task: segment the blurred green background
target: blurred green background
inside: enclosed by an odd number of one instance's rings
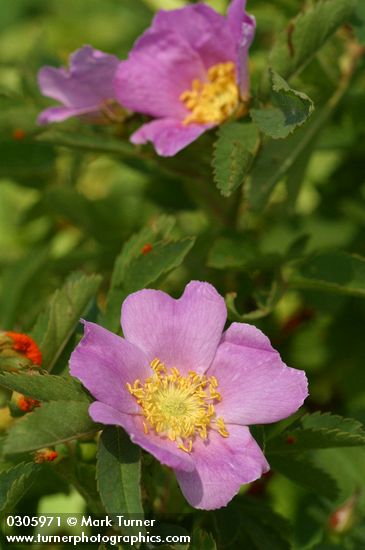
[[[343,97],[319,132],[302,151],[287,174],[277,184],[266,208],[252,211],[244,194],[223,199],[214,186],[211,159],[214,131],[171,160],[157,159],[148,148],[146,156],[131,155],[129,146],[110,154],[118,141],[127,142],[124,128],[92,127],[73,119],[51,130],[36,127],[37,113],[52,102],[40,96],[36,80],[37,71],[45,64],[59,66],[67,63],[69,54],[85,43],[123,58],[158,9],[180,7],[186,2],[175,0],[2,0],[0,7],[0,329],[28,332],[53,291],[62,285],[71,271],[98,272],[104,277],[96,304],[103,308],[116,256],[131,235],[163,214],[175,216],[174,238],[197,236],[196,243],[182,265],[156,284],[177,297],[189,279],[209,280],[223,294],[236,292],[235,310],[230,309],[230,319],[251,320],[266,332],[289,365],[306,370],[310,380],[310,397],[306,404],[306,411],[329,411],[365,422],[365,355],[364,351],[365,293],[365,262],[357,257],[365,254],[365,76],[363,58],[347,84]],[[339,488],[337,499],[327,499],[313,488],[305,489],[278,472],[251,490],[252,497],[288,519],[292,523],[291,548],[365,548],[365,448],[314,450],[310,459],[335,479]],[[355,39],[351,28],[341,28],[293,83],[313,99],[318,110],[335,94],[346,66],[346,46]],[[252,0],[246,8],[257,17],[257,33],[250,60],[253,93],[260,93],[270,47],[305,3],[298,0]],[[24,513],[53,507],[46,493],[69,493],[69,484],[51,475],[52,486],[35,485],[18,507]],[[328,524],[330,516],[350,499],[353,523],[342,535]],[[56,512],[83,510],[84,501],[73,492],[73,497],[56,496]],[[228,2],[217,0],[208,3],[223,13]],[[236,226],[230,222],[230,212],[237,210]],[[79,141],[77,136],[90,138],[93,142]],[[309,284],[314,281],[327,281],[326,285]],[[5,406],[7,393],[0,398]]]

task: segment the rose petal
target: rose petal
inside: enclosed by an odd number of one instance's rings
[[[159,31],[171,31],[183,37],[200,56],[206,69],[215,64],[227,61],[236,61],[238,48],[238,40],[234,40],[227,19],[205,4],[199,3],[195,5],[190,5],[179,9],[166,11],[162,10],[158,12],[153,21],[153,28]]]
[[[143,290],[130,295],[124,302],[122,306],[122,326],[125,338],[142,349],[150,361],[156,358],[165,363],[168,368],[177,367],[183,374],[191,370],[201,373],[207,369],[213,360],[219,342],[226,318],[226,308],[224,300],[210,284],[194,281],[187,285],[181,299],[175,300],[163,292],[150,289]]]
[[[248,58],[248,52],[255,34],[256,22],[254,17],[246,15],[245,19],[242,26],[242,32],[239,44],[238,57],[238,81],[242,100],[248,100],[250,96],[249,90],[250,86],[250,82]]]
[[[222,397],[222,401],[215,406],[217,416],[222,416],[226,423],[234,423],[248,425],[274,422],[289,416],[300,408],[308,394],[306,374],[302,371],[285,366],[278,353],[273,349],[267,337],[254,327],[244,324],[234,323],[223,336],[222,342],[217,351],[214,361],[207,374],[216,376],[218,383],[218,390]]]
[[[195,124],[183,125],[179,120],[173,119],[159,119],[145,124],[136,131],[131,137],[132,144],[144,144],[149,141],[153,143],[157,153],[162,156],[172,156],[194,141],[209,128],[213,126],[209,125],[201,125]]]
[[[96,110],[103,100],[115,98],[114,94],[113,81],[119,61],[116,57],[94,49],[90,46],[86,46],[74,52],[70,58],[70,69],[56,68],[47,66],[42,68],[38,74],[38,81],[42,94],[57,100],[67,107],[81,109],[85,112]]]
[[[192,506],[207,510],[219,508],[226,505],[238,492],[241,485],[255,480],[269,470],[269,466],[260,448],[251,435],[247,427],[233,425],[228,427],[229,437],[224,438],[216,432],[209,431],[209,442],[205,442],[199,438],[194,442],[193,452],[191,454],[195,464],[195,470],[191,472],[183,472],[176,470],[176,476],[185,497]]]
[[[162,438],[156,435],[152,432],[145,434],[143,428],[142,417],[125,414],[101,402],[93,402],[89,409],[89,413],[94,421],[109,425],[118,425],[123,427],[129,434],[132,441],[153,455],[158,460],[162,463],[172,468],[177,468],[184,471],[190,471],[195,467],[192,458],[185,452],[177,448],[176,444],[166,438]]]
[[[269,339],[265,334],[253,325],[233,322],[230,326],[222,335],[222,342],[235,344],[250,348],[277,353],[273,348]]]
[[[70,360],[70,373],[79,379],[95,398],[122,412],[139,414],[141,410],[135,399],[128,391],[126,386],[127,382],[133,384],[136,379],[143,381],[152,374],[146,356],[140,349],[118,336],[96,324],[84,321],[85,327],[84,336],[72,354]]]
[[[69,118],[77,116],[81,116],[89,113],[98,112],[98,108],[95,112],[95,109],[90,107],[84,108],[77,108],[63,107],[51,107],[42,111],[38,117],[37,122],[39,125],[43,125],[48,124],[54,122],[60,122]]]
[[[194,79],[204,79],[206,73],[200,57],[183,38],[171,32],[166,31],[160,32],[150,28],[139,39],[130,54],[128,60],[120,63],[116,76],[114,84],[116,96],[122,105],[131,110],[157,117],[169,117],[182,120],[187,114],[187,110],[179,98],[185,90],[190,89]]]

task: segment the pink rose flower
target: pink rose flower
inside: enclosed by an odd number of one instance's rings
[[[255,33],[255,19],[244,11],[246,0],[232,0],[226,18],[201,2],[175,10],[158,12],[148,30],[139,38],[131,51],[127,60],[120,63],[115,80],[115,93],[118,100],[126,109],[152,116],[155,120],[145,124],[132,135],[131,141],[137,145],[151,141],[161,156],[172,156],[192,142],[207,130],[223,122],[239,109],[240,102],[247,100],[249,95],[248,52]]]
[[[239,490],[241,485],[254,481],[270,469],[259,446],[249,432],[248,425],[275,422],[289,416],[300,407],[308,394],[306,373],[286,366],[263,333],[253,326],[235,322],[223,333],[227,313],[224,300],[209,283],[193,281],[187,285],[181,298],[176,300],[161,291],[147,289],[132,294],[123,302],[121,321],[124,339],[93,323],[85,322],[85,335],[73,353],[70,362],[71,374],[79,379],[97,400],[89,408],[90,415],[96,422],[121,426],[130,434],[131,440],[153,455],[162,463],[174,469],[182,491],[189,503],[196,508],[213,509],[225,506]]]

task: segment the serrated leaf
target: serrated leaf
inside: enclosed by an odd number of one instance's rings
[[[48,447],[95,432],[100,427],[92,421],[88,413],[89,403],[77,401],[52,401],[44,404],[40,407],[16,421],[10,429],[4,445],[4,454],[8,455],[28,452],[36,450],[44,447]]]
[[[142,229],[137,233],[131,236],[129,240],[124,245],[121,252],[117,257],[115,262],[111,280],[110,288],[107,297],[105,311],[99,314],[98,320],[101,325],[110,330],[117,331],[119,327],[120,311],[121,304],[127,294],[123,286],[123,282],[131,262],[140,256],[145,245],[153,245],[161,239],[168,239],[175,224],[174,218],[170,216],[161,216]]]
[[[330,499],[335,499],[338,495],[338,488],[335,480],[322,469],[312,463],[309,459],[301,457],[282,455],[272,455],[269,459],[271,468],[277,471],[292,481],[317,494],[318,493]]]
[[[158,279],[165,273],[179,266],[195,242],[194,238],[187,237],[178,241],[164,242],[157,243],[149,253],[145,255],[141,255],[133,260],[130,264],[124,280],[124,285],[127,293],[146,287]]]
[[[42,364],[48,371],[52,369],[74,330],[80,318],[85,312],[91,300],[95,295],[100,284],[101,278],[96,275],[85,275],[74,272],[68,279],[62,288],[56,291],[50,300],[47,309],[39,315],[35,326],[31,334],[38,344],[41,350],[43,359]]]
[[[251,165],[258,138],[258,133],[256,127],[252,124],[248,123],[244,124],[233,122],[221,126],[218,131],[218,138],[214,148],[213,161],[214,179],[218,188],[224,196],[230,196],[232,192],[242,185],[245,177]]]
[[[270,66],[286,79],[302,70],[311,60],[331,35],[342,25],[348,21],[352,16],[357,3],[356,0],[319,0],[315,5],[299,15],[289,24],[287,31],[281,34],[270,55]]]
[[[15,466],[0,472],[0,513],[4,513],[12,510],[17,503],[31,486],[33,480],[31,479],[39,470],[39,466],[34,463],[20,463]]]
[[[83,389],[81,385],[76,379],[69,376],[65,377],[34,373],[33,375],[6,373],[0,374],[0,386],[2,386],[30,397],[43,401],[55,401],[59,400],[84,401],[89,402],[89,398],[87,394]]]
[[[299,453],[310,450],[342,447],[365,446],[365,431],[363,431],[362,426],[357,420],[328,414],[323,415],[319,414],[306,415],[300,419],[300,427],[294,427],[267,441],[266,450],[267,454],[274,453]]]
[[[168,239],[175,224],[174,218],[170,216],[161,216],[149,225],[143,228],[137,233],[132,236],[125,244],[121,252],[117,258],[114,266],[111,283],[111,288],[122,286],[126,273],[127,268],[131,262],[140,256],[144,245],[149,244],[153,245],[160,240],[164,240]]]
[[[104,429],[99,441],[97,461],[97,478],[98,488],[104,507],[109,514],[125,514],[129,516],[138,515],[139,520],[143,518],[144,513],[142,505],[140,484],[141,478],[140,448],[133,444],[127,434],[120,427],[108,427]],[[129,527],[128,532],[135,533],[141,531],[141,527]]]
[[[358,256],[336,251],[329,251],[312,257],[301,264],[298,269],[290,275],[289,280],[290,285],[297,288],[309,288],[315,290],[329,292],[351,296],[365,297],[365,258]]]
[[[100,323],[110,330],[118,331],[119,325],[121,303],[129,293],[146,287],[181,264],[195,242],[195,238],[189,237],[179,240],[172,240],[169,236],[174,224],[174,218],[163,216],[152,225],[142,229],[139,233],[133,236],[124,246],[121,253],[116,260],[113,272],[110,290],[108,294],[106,310],[99,318]],[[143,248],[146,244],[150,248],[144,253]]]
[[[303,428],[311,428],[320,429],[324,428],[331,429],[335,428],[344,432],[364,434],[363,425],[357,420],[353,418],[347,418],[327,412],[328,413],[314,412],[316,413],[303,415],[300,419],[300,423]]]
[[[263,109],[251,109],[250,113],[253,121],[263,133],[275,139],[281,138],[285,138],[301,125],[304,124],[313,111],[314,107],[312,100],[304,93],[291,88],[284,79],[275,72],[271,70],[272,100],[274,107]]]
[[[260,153],[256,159],[250,174],[250,182],[248,195],[248,199],[250,206],[253,210],[262,210],[265,206],[273,190],[276,183],[285,178],[288,172],[294,167],[296,162],[301,156],[316,139],[320,131],[337,105],[340,97],[336,96],[335,101],[330,99],[326,105],[321,110],[317,110],[306,125],[298,129],[295,133],[284,140],[273,140],[269,138],[264,142]]]

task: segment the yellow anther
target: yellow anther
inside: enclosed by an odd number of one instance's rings
[[[229,434],[226,428],[223,418],[222,419],[221,417],[216,419],[216,423],[218,427],[218,433],[224,437],[228,437],[229,435]]]
[[[193,80],[191,90],[186,90],[180,95],[180,99],[185,106],[191,113],[187,115],[183,121],[184,125],[195,123],[200,124],[217,124],[221,123],[231,116],[236,109],[239,103],[239,92],[237,84],[236,69],[234,62],[226,62],[212,66],[208,71],[208,78],[206,82],[202,82],[199,80]]]
[[[178,448],[185,452],[190,453],[196,436],[204,440],[208,438],[208,430],[212,428],[225,437],[229,435],[222,418],[216,418],[215,411],[215,403],[221,400],[221,396],[216,390],[218,383],[216,378],[198,374],[194,371],[189,371],[187,375],[181,375],[178,368],[173,367],[168,370],[157,358],[150,363],[154,374],[145,380],[144,385],[138,379],[132,384],[126,383],[127,389],[141,407],[144,418],[143,427],[146,435],[151,430],[162,437],[166,437],[171,441],[175,442]]]

